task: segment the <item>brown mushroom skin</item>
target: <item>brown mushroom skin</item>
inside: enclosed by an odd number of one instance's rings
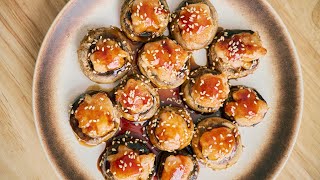
[[[116,179],[114,175],[111,171],[110,169],[111,164],[108,160],[108,156],[114,155],[118,153],[119,152],[119,148],[120,146],[124,146],[132,150],[138,155],[144,155],[153,154],[154,158],[155,156],[151,150],[146,146],[147,142],[144,141],[131,135],[123,135],[115,137],[114,137],[112,141],[110,146],[107,146],[101,157],[99,164],[99,167],[105,179],[115,180]],[[155,163],[156,161],[154,160],[153,168],[146,179],[150,180],[154,177],[155,169]],[[140,169],[135,169],[131,167],[129,171],[135,171]],[[126,174],[133,173],[131,172],[130,172],[122,171]],[[143,166],[139,166],[135,168],[143,168]],[[127,158],[129,160],[133,157],[129,157],[129,159]],[[126,167],[130,166],[128,163]],[[132,166],[134,166],[133,163]]]
[[[84,102],[86,94],[87,95],[93,96],[96,94],[102,93],[106,95],[106,97],[108,97],[105,92],[99,91],[91,91],[83,94],[78,97],[72,105],[71,108],[70,113],[70,117],[69,122],[75,135],[78,139],[80,143],[90,146],[94,146],[106,141],[112,137],[112,136],[118,132],[118,129],[120,125],[120,120],[118,114],[115,107],[113,109],[113,119],[114,125],[113,130],[104,135],[100,137],[99,136],[93,137],[83,132],[83,129],[79,127],[79,121],[76,117],[78,107]],[[107,101],[112,104],[111,100],[108,98]],[[94,121],[93,123],[92,121],[92,125],[95,125]]]
[[[250,30],[224,30],[218,33],[209,49],[208,55],[209,63],[210,65],[219,71],[226,74],[229,79],[234,79],[244,77],[248,75],[253,73],[258,67],[259,62],[259,58],[263,57],[267,52],[267,51],[262,45],[260,37],[258,33]]]
[[[226,118],[231,120],[236,121],[239,126],[246,126],[244,127],[254,126],[262,121],[269,108],[267,103],[259,93],[257,90],[244,86],[232,86],[230,90],[229,98],[225,101],[223,110],[223,114]]]
[[[161,23],[164,24],[163,26],[154,31],[147,31],[139,33],[135,32],[134,29],[132,21],[132,17],[133,5],[136,0],[125,0],[125,1],[122,6],[121,10],[120,21],[121,27],[124,32],[128,38],[129,38],[133,41],[142,42],[146,42],[156,38],[163,35],[163,34],[167,27],[168,22],[169,24],[170,11],[167,3],[166,0],[158,0],[161,5],[161,11],[165,16],[165,17]],[[140,11],[145,11],[146,14],[147,12],[147,16],[153,16],[149,19],[154,19],[157,15],[157,13],[154,13],[154,8],[151,8],[152,11],[151,11],[147,9],[141,9],[146,7],[144,6],[141,7],[139,4],[139,7]],[[146,3],[148,3],[147,0]]]
[[[178,7],[176,11],[172,16],[172,20],[169,25],[169,29],[170,33],[175,40],[183,47],[187,50],[196,50],[201,49],[207,47],[211,43],[215,36],[217,32],[218,28],[218,16],[216,11],[212,3],[208,0],[184,0]],[[204,17],[198,21],[196,17],[196,22],[185,16],[190,15],[191,17],[194,13],[188,13],[185,15],[180,16],[181,11],[183,14],[185,10],[182,9],[188,6],[195,6],[198,4],[202,4],[203,7],[207,8],[199,13],[204,16],[210,15],[210,19],[204,18]]]
[[[172,156],[177,157],[178,155],[179,160],[181,160],[181,164],[183,165],[184,164],[186,160],[185,158],[188,158],[192,164],[193,168],[191,172],[189,174],[185,174],[185,167],[182,167],[183,170],[179,169],[176,170],[180,171],[180,173],[179,175],[182,175],[181,173],[183,173],[183,175],[187,180],[196,180],[198,176],[200,167],[199,168],[199,164],[196,158],[194,157],[193,156],[191,150],[188,150],[188,148],[185,149],[173,152],[167,152],[163,151],[157,156],[159,157],[158,164],[157,175],[160,180],[167,180],[169,175],[167,174],[166,178],[164,177],[163,176],[164,171],[165,171],[165,164],[168,157]],[[180,159],[179,156],[182,156],[184,159]],[[172,173],[172,171],[170,172],[166,172],[164,173]],[[182,177],[175,177],[179,179]],[[174,170],[173,170],[173,172],[178,172]]]
[[[197,126],[197,128],[191,144],[193,150],[196,155],[198,160],[203,163],[208,167],[214,170],[220,170],[225,169],[231,166],[237,162],[239,158],[242,153],[242,147],[241,138],[238,130],[238,126],[225,119],[217,117],[211,117],[213,118],[208,118],[201,121]],[[212,149],[219,154],[218,159],[208,158],[213,154],[209,154],[209,156],[204,156],[203,151],[207,149],[202,149],[201,142],[202,139],[205,139],[204,144],[212,144],[208,147],[219,148],[221,143],[228,143],[232,144],[232,147],[223,145],[223,149],[217,150],[219,149]],[[209,133],[225,132],[226,131],[230,133],[226,135],[219,134],[219,136],[213,136]],[[228,147],[232,150],[224,152]],[[207,137],[202,137],[204,135]],[[215,132],[212,131],[218,130]]]
[[[178,44],[172,40],[166,37],[165,37],[158,40],[145,44],[139,53],[137,63],[141,73],[149,79],[154,84],[161,89],[172,89],[177,87],[181,85],[187,78],[190,72],[190,59],[192,58],[192,54],[186,51]],[[160,61],[155,61],[154,57],[158,60]]]
[[[142,75],[134,74],[129,76],[124,80],[120,84],[117,88],[115,92],[115,97],[118,108],[121,116],[130,121],[144,121],[151,118],[158,110],[160,106],[160,98],[157,89],[153,87],[148,79]],[[141,95],[143,99],[138,100],[142,108],[136,109],[138,110],[147,109],[142,112],[134,112],[125,106],[132,106],[136,105],[133,103],[129,104],[128,99],[129,99],[135,102],[136,98],[137,100],[136,94]],[[150,103],[151,107],[145,108],[144,107],[146,103]],[[139,85],[137,87],[131,87],[134,83]],[[130,94],[131,90],[134,93]],[[130,93],[124,93],[128,91]],[[148,92],[141,92],[146,91]]]
[[[160,108],[159,112],[150,120],[146,128],[149,139],[152,144],[159,149],[165,151],[171,152],[176,150],[180,150],[188,146],[191,141],[194,131],[194,125],[191,117],[189,113],[184,108],[176,107],[165,106]]]
[[[78,51],[78,59],[82,72],[92,81],[103,84],[108,83],[113,83],[120,79],[127,74],[132,67],[133,56],[134,52],[132,50],[133,45],[129,39],[123,34],[119,28],[111,26],[107,28],[103,27],[95,29],[89,30],[87,35],[83,39],[80,44]],[[116,42],[121,49],[128,54],[121,63],[113,64],[109,71],[102,72],[98,72],[94,67],[93,63],[91,59],[93,54],[98,51],[102,51],[102,49],[97,50],[97,43],[101,42],[105,43],[107,40]],[[119,65],[122,67],[117,67]],[[112,66],[117,66],[113,68]]]
[[[199,112],[206,113],[212,113],[217,111],[223,106],[223,102],[227,99],[229,91],[229,86],[228,81],[225,75],[217,71],[204,67],[200,67],[190,73],[189,79],[181,86],[181,90],[183,99],[190,108]],[[210,75],[207,82],[205,80],[202,84],[202,79],[198,79],[203,77]],[[204,91],[200,92],[199,91],[195,92],[194,87],[197,87],[198,85],[200,89],[204,89]],[[200,98],[195,99],[195,94],[201,94]],[[200,104],[201,100],[202,101],[206,102],[206,105]],[[218,82],[209,82],[211,79]],[[209,99],[213,101],[209,104]]]

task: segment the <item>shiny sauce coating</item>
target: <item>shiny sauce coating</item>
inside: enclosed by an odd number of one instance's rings
[[[228,31],[224,32],[226,36],[222,36],[218,39],[216,44],[215,45],[215,50],[217,54],[218,57],[234,66],[235,67],[239,67],[243,66],[246,67],[246,62],[248,65],[252,61],[258,59],[263,56],[267,53],[267,50],[263,47],[259,36],[258,33],[253,33],[253,34],[246,32],[241,33],[232,35],[231,37],[228,37]]]
[[[175,112],[171,111],[165,111],[160,114],[159,119],[160,119],[158,124],[154,132],[159,142],[165,149],[170,150],[175,150],[179,148],[179,147],[193,134],[188,131],[188,125],[185,119],[188,117],[183,117]],[[191,120],[190,118],[189,121]]]
[[[116,179],[124,179],[139,180],[141,179],[146,180],[149,176],[149,174],[152,170],[154,164],[155,156],[155,155],[151,153],[142,155],[140,155],[131,149],[123,145],[118,146],[118,153],[113,155],[108,156],[107,159],[109,161],[110,165],[110,170],[113,175]]]
[[[215,106],[215,104],[221,104],[220,100],[221,101],[222,101],[226,98],[229,91],[229,89],[227,86],[225,81],[221,75],[205,74],[204,74],[194,80],[194,84],[191,89],[191,95],[197,104],[202,105],[200,106],[208,107]]]
[[[78,120],[79,124],[79,128],[81,128],[83,133],[88,135],[89,136],[94,138],[103,136],[109,132],[112,131],[115,126],[113,119],[113,114],[114,108],[111,101],[105,93],[98,93],[91,96],[87,94],[84,98],[83,102],[79,104],[79,105],[75,112],[75,118]]]
[[[211,160],[220,160],[230,155],[235,147],[236,145],[236,140],[232,130],[226,127],[218,127],[203,133],[201,137],[200,138],[200,144],[202,152],[202,154],[206,157]]]
[[[180,75],[185,76],[181,72],[185,66],[185,65],[189,58],[189,53],[183,49],[180,45],[177,44],[173,41],[167,38],[154,42],[147,43],[144,47],[141,56],[143,66],[147,68],[147,73],[151,75],[157,75],[158,79],[164,82],[174,82]]]
[[[199,3],[195,4],[191,4],[181,8],[177,22],[180,32],[180,34],[183,40],[187,43],[191,45],[191,47],[195,46],[195,44],[206,44],[208,40],[207,38],[212,36],[212,33],[213,35],[215,30],[214,25],[214,23],[212,18],[211,11],[208,5],[202,3]],[[170,27],[173,28],[175,27]]]
[[[161,178],[163,180],[188,180],[189,175],[193,170],[194,169],[194,165],[192,160],[189,156],[179,155],[171,155],[167,157],[164,163],[164,167]]]
[[[257,96],[257,94],[252,90],[247,88],[243,88],[233,92],[232,97],[234,101],[228,102],[226,104],[224,109],[226,114],[235,118],[235,120],[243,118],[251,119],[257,116],[262,116],[261,119],[265,113],[268,109],[267,104]]]
[[[153,98],[151,94],[145,86],[140,80],[130,79],[129,79],[123,89],[118,90],[116,93],[116,101],[119,102],[124,109],[124,111],[128,111],[128,113],[132,114],[136,114],[144,112],[151,108],[153,104]]]
[[[139,34],[145,32],[156,32],[160,29],[166,26],[165,20],[169,14],[169,13],[164,7],[159,0],[135,0],[132,6],[132,14],[131,16],[133,27],[134,32]]]
[[[103,73],[121,68],[122,67],[123,67],[126,62],[126,58],[130,57],[129,56],[129,53],[125,51],[120,47],[118,43],[112,40],[108,39],[101,40],[101,38],[96,44],[95,48],[93,49],[93,53],[90,54],[90,59],[93,65],[94,70],[98,72]]]
[[[221,112],[219,111],[215,113],[208,115],[203,114],[196,112],[191,109],[182,101],[182,97],[180,93],[180,89],[179,88],[175,88],[173,89],[160,89],[158,90],[160,97],[161,106],[166,106],[171,104],[171,105],[183,108],[186,108],[187,110],[190,114],[194,122],[196,123],[198,119],[203,119],[207,117],[217,116],[221,116]],[[140,139],[146,140],[147,142],[146,144],[153,153],[157,155],[159,152],[158,148],[154,148],[154,147],[148,139],[146,139],[147,135],[146,131],[145,130],[145,125],[142,124],[129,121],[124,118],[121,118],[120,128],[118,133],[114,136],[117,136],[125,134],[129,132],[134,135]],[[97,162],[98,169],[100,169],[99,163],[102,157],[101,155],[99,159]],[[194,63],[192,69],[196,69],[200,67]],[[100,87],[95,87],[96,90],[102,88]],[[153,179],[154,180],[158,179],[156,175]],[[109,143],[107,143],[107,147],[108,146],[112,145]]]
[[[151,66],[157,69],[166,68],[164,69],[170,70],[177,71],[181,69],[184,65],[187,59],[188,55],[187,51],[185,51],[182,47],[175,43],[171,40],[166,38],[167,39],[165,39],[161,41],[153,42],[146,44],[143,55],[149,62]]]

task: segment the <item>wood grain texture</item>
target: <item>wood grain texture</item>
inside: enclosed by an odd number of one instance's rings
[[[34,124],[32,109],[32,79],[36,58],[41,44],[46,33],[55,17],[64,6],[67,0],[0,0],[0,83],[0,125],[2,128],[0,132],[0,179],[56,179],[57,177],[46,158],[39,141]],[[320,103],[320,99],[317,94],[320,90],[320,83],[319,79],[320,73],[320,0],[307,0],[303,1],[295,0],[268,0],[274,8],[287,26],[297,48],[301,63],[304,81],[304,91],[305,97],[303,118],[299,135],[295,146],[290,158],[278,178],[281,179],[320,179],[320,135],[317,130],[320,129],[320,110],[317,108]]]

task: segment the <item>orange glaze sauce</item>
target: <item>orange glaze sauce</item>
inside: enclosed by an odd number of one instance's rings
[[[222,42],[222,40],[217,42],[216,44],[217,48],[221,49],[224,53],[228,60],[235,61],[242,60],[247,61],[251,61],[256,59],[258,58],[251,58],[255,56],[254,53],[258,52],[258,54],[265,55],[266,53],[266,49],[264,49],[261,45],[261,43],[256,34],[244,33],[240,33],[242,34],[236,34],[229,38],[225,38]]]
[[[181,46],[173,42],[173,41],[169,39],[165,39],[160,41],[149,43],[147,44],[144,49],[146,50],[145,55],[145,57],[149,60],[151,65],[155,68],[165,67],[167,69],[178,71],[184,66],[186,59],[187,61],[188,52],[184,50]]]
[[[92,137],[99,137],[103,136],[109,132],[114,128],[114,124],[112,114],[112,110],[113,108],[111,103],[107,95],[103,93],[98,93],[91,96],[90,95],[86,95],[83,102],[79,105],[75,113],[75,118],[78,120],[79,124],[79,128],[81,128],[83,133],[88,135]],[[112,108],[111,110],[109,109]]]
[[[210,10],[209,8],[203,9],[202,6],[208,6],[204,4],[196,4],[194,5],[189,5],[183,8],[180,13],[179,20],[178,24],[182,34],[187,33],[198,34],[202,32],[203,30],[212,25],[212,23],[210,15]]]
[[[136,158],[132,158],[133,155],[137,156],[138,154],[132,151],[133,152],[130,152],[126,155],[122,154],[124,155],[110,164],[110,170],[111,172],[115,172],[119,178],[124,178],[139,174],[140,173],[139,168],[141,168],[141,165]],[[126,167],[125,165],[126,162]]]
[[[159,116],[159,123],[157,127],[155,129],[154,133],[157,138],[162,146],[169,150],[170,149],[171,150],[178,149],[181,145],[185,143],[186,139],[190,137],[185,131],[188,127],[188,125],[186,121],[187,117],[182,116],[183,112],[180,113],[176,112],[172,113],[169,111],[162,111],[162,112]],[[167,144],[162,142],[170,142]]]
[[[218,127],[220,128],[215,128],[209,131],[206,131],[200,138],[200,147],[201,145],[203,155],[208,157],[211,160],[217,160],[224,157],[229,154],[232,153],[233,148],[236,146],[236,140],[232,132],[233,131],[226,127]]]
[[[162,175],[161,179],[166,180],[175,180],[186,179],[194,167],[194,165],[191,158],[187,156],[181,155],[177,155],[173,156],[171,155],[166,158]]]
[[[215,113],[209,114],[204,114],[194,111],[191,109],[183,102],[182,97],[179,93],[180,93],[180,88],[178,87],[179,88],[169,89],[160,89],[158,90],[160,97],[161,106],[165,106],[169,105],[186,108],[189,112],[195,124],[196,123],[201,119],[216,116],[216,117],[221,116],[221,112],[219,111]],[[114,137],[124,134],[128,131],[132,132],[129,134],[133,135],[138,138],[143,140],[147,140],[148,143],[146,144],[153,153],[157,155],[159,154],[159,152],[156,148],[152,148],[152,146],[151,142],[147,139],[147,134],[145,130],[144,132],[144,125],[139,123],[135,123],[127,120],[123,118],[121,118],[120,129],[119,131]],[[138,52],[136,51],[140,48],[142,44],[137,43],[134,47],[133,51]],[[197,65],[194,61],[191,65],[191,69],[195,69],[199,67],[199,65]],[[95,86],[87,90],[100,90],[104,88],[96,86]],[[99,164],[100,160],[101,160],[102,156],[100,156],[97,162],[97,166],[100,171],[101,171]],[[108,141],[106,145],[107,146],[111,145],[111,141]],[[153,179],[154,180],[158,180],[157,176],[156,175]],[[110,91],[109,89],[103,89],[105,90]],[[167,50],[170,51],[170,49]]]
[[[95,51],[90,55],[90,59],[93,65],[94,69],[95,70],[102,73],[109,71],[118,69],[124,66],[125,62],[125,58],[129,57],[129,53],[128,53],[121,48],[115,41],[104,39],[106,40],[99,40],[96,45]]]
[[[205,98],[214,97],[220,98],[222,90],[224,89],[222,79],[211,74],[205,74],[203,75],[199,77],[201,78],[196,78],[194,86],[192,88],[192,92],[195,92],[200,95],[200,96]]]
[[[159,0],[137,0],[133,3],[132,10],[132,15],[131,17],[133,22],[135,32],[137,33],[148,32],[155,32],[158,30],[161,23],[161,17],[159,16],[164,16],[168,15],[168,11],[162,7],[159,3]]]
[[[137,123],[132,122],[127,120],[123,118],[121,118],[120,123],[120,127],[118,132],[114,137],[120,136],[121,135],[128,134],[128,132],[130,132],[129,136],[131,135],[135,137],[136,138],[143,140],[147,142],[146,146],[151,150],[149,151],[153,153],[158,156],[159,152],[156,148],[153,148],[151,143],[147,138],[147,134],[143,124]],[[99,164],[102,158],[102,156],[105,152],[104,150],[98,159],[97,163],[97,167],[100,172],[101,170]],[[139,171],[140,166],[138,169],[130,169],[130,173],[134,174],[136,171],[137,170]],[[106,147],[111,146],[112,139],[107,142],[106,143]],[[157,180],[157,176],[153,177],[153,180]],[[130,161],[129,159],[128,163]],[[127,171],[127,170],[128,169],[124,170]]]
[[[202,114],[192,110],[188,108],[188,107],[182,100],[182,98],[180,94],[179,96],[180,90],[179,88],[175,88],[173,89],[160,89],[158,90],[160,97],[161,106],[172,105],[172,106],[183,107],[187,109],[189,111],[192,118],[195,123],[200,119],[203,119],[208,117],[217,116],[221,116],[221,112],[219,111],[215,113],[209,115],[207,114]],[[156,148],[152,148],[152,145],[150,141],[146,138],[147,136],[146,130],[144,130],[144,125],[139,123],[135,123],[127,120],[123,118],[121,118],[120,128],[119,132],[114,137],[124,134],[128,131],[131,131],[130,135],[133,135],[138,138],[147,141],[147,145],[151,151],[152,152],[157,155],[158,155],[160,151]],[[100,171],[101,171],[99,164],[100,160],[101,160],[102,156],[100,156],[97,162],[97,166]],[[107,141],[107,146],[111,145],[111,141],[109,141],[108,143]],[[154,180],[158,180],[157,176],[156,175],[153,179]]]
[[[121,103],[122,107],[126,109],[128,109],[130,114],[134,114],[142,112],[150,108],[153,104],[152,96],[145,86],[141,84],[143,82],[132,79],[131,79],[129,80],[128,80],[123,90],[118,90],[117,93],[116,97],[116,101]]]
[[[258,101],[259,101],[254,91],[247,89],[241,89],[234,92],[233,92],[232,96],[234,100],[234,101],[226,103],[225,110],[226,113],[230,116],[245,117],[249,117],[253,116],[257,114],[259,109],[259,105]]]

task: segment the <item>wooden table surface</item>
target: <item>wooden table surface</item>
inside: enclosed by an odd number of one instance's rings
[[[54,19],[59,12],[67,2],[67,0],[0,0],[0,110],[0,179],[56,179],[57,177],[46,158],[39,141],[35,127],[32,110],[32,79],[37,55],[46,33]],[[304,86],[304,112],[298,139],[290,158],[278,178],[281,179],[320,179],[320,135],[319,131],[320,127],[320,99],[318,94],[320,89],[320,0],[269,0],[270,3],[281,17],[290,32],[298,51],[303,72]]]

